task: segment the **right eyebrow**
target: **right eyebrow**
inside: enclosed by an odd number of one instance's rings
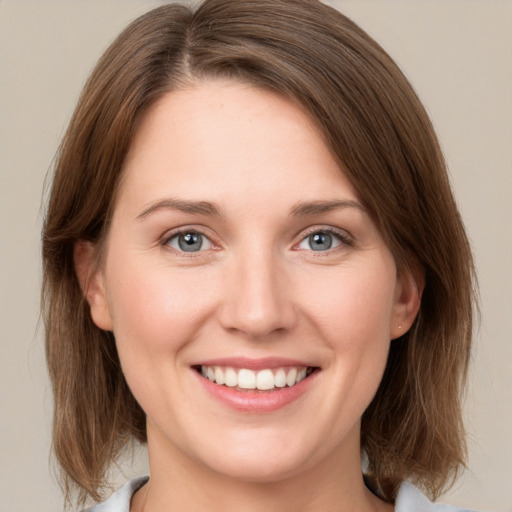
[[[196,214],[220,217],[221,215],[219,208],[212,203],[205,201],[193,201],[170,198],[166,198],[150,204],[137,216],[137,219],[143,219],[155,212],[162,210],[177,210],[186,213]]]
[[[359,201],[348,199],[341,200],[320,201],[302,202],[297,203],[291,210],[291,215],[296,216],[305,216],[322,214],[341,209],[350,208],[355,208],[367,214],[367,210]]]

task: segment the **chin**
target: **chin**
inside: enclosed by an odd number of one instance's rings
[[[284,461],[281,455],[280,457],[260,457],[251,459],[246,457],[242,458],[232,458],[226,459],[220,463],[216,463],[209,466],[211,470],[220,475],[236,480],[248,483],[252,483],[267,484],[280,482],[301,472],[304,467],[302,463],[286,458]]]
[[[276,483],[297,475],[316,464],[321,459],[322,454],[318,444],[307,439],[306,432],[301,435],[291,436],[289,431],[266,429],[261,429],[257,431],[236,433],[232,436],[218,436],[215,448],[210,445],[196,446],[196,460],[202,461],[203,465],[215,473],[241,481],[252,483]]]

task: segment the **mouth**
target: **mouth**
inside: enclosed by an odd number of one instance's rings
[[[272,368],[264,368],[257,370],[246,368],[237,368],[228,366],[212,365],[197,365],[193,367],[202,377],[219,386],[230,388],[236,391],[257,393],[282,390],[285,388],[291,388],[308,378],[321,369],[317,367],[295,366],[291,366]]]

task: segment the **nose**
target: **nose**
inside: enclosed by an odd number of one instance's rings
[[[238,257],[229,268],[224,290],[224,299],[219,309],[219,320],[223,327],[227,330],[241,334],[251,339],[261,339],[267,336],[292,329],[298,319],[292,298],[290,282],[283,266],[270,254],[265,254],[260,251],[248,257]]]

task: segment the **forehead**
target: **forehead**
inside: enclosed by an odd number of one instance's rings
[[[258,192],[269,198],[279,192],[294,187],[318,195],[317,199],[333,199],[327,196],[329,188],[339,186],[341,180],[351,195],[358,196],[328,149],[312,120],[294,103],[278,94],[249,85],[230,81],[213,80],[197,83],[189,87],[168,93],[155,103],[145,116],[140,124],[124,165],[122,189],[141,192],[144,188],[155,194],[168,186],[173,188],[172,195],[198,196],[206,194],[213,199],[230,188],[236,188],[241,194]]]

